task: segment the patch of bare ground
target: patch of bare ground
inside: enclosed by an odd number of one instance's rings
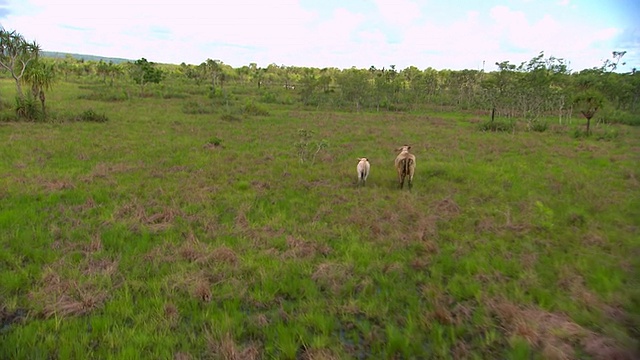
[[[566,315],[547,311],[530,306],[526,307],[517,305],[504,299],[492,299],[487,302],[489,310],[499,321],[502,329],[509,338],[516,336],[524,339],[533,347],[542,352],[542,356],[546,359],[578,359],[576,348],[597,360],[630,360],[637,359],[640,354],[636,351],[624,347],[613,339],[584,328],[574,322]]]
[[[215,359],[234,360],[257,360],[262,358],[263,346],[257,342],[252,342],[241,345],[237,344],[235,340],[231,334],[227,333],[221,336],[215,336],[211,334],[207,334],[207,347],[209,352]]]
[[[329,262],[325,262],[318,265],[311,276],[312,280],[316,283],[321,290],[334,294],[338,294],[342,289],[344,285],[351,276],[352,270],[351,268],[343,264]]]

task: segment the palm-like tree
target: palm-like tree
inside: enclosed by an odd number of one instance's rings
[[[21,85],[21,80],[24,75],[29,63],[37,59],[40,51],[39,45],[34,42],[28,43],[23,36],[15,31],[8,31],[0,26],[0,68],[8,71],[15,80],[19,100],[23,101],[25,97]]]
[[[46,114],[45,109],[45,90],[49,90],[55,81],[56,77],[55,65],[50,62],[46,62],[39,59],[31,62],[27,68],[22,79],[24,83],[30,85],[32,94],[34,98],[39,98],[42,108],[42,115]]]

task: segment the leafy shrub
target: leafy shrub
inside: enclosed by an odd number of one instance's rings
[[[260,106],[252,102],[247,102],[244,106],[242,110],[243,113],[247,115],[262,116],[267,116],[270,114],[267,110]]]
[[[504,132],[510,132],[515,130],[515,122],[511,121],[499,120],[489,121],[491,120],[479,123],[479,131]]]

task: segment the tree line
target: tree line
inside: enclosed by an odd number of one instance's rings
[[[586,118],[588,122],[597,114],[606,121],[640,125],[640,73],[635,69],[625,74],[616,71],[622,63],[626,51],[614,51],[611,58],[598,67],[576,71],[571,70],[564,59],[545,55],[543,51],[528,61],[517,64],[505,61],[495,63],[496,69],[492,71],[419,69],[413,66],[398,70],[394,65],[380,68],[373,66],[367,69],[311,68],[271,64],[263,68],[254,63],[235,68],[218,60],[207,59],[198,65],[185,64],[175,65],[152,63],[143,58],[132,62],[117,64],[111,62],[78,60],[68,56],[63,59],[39,57],[40,47],[34,42],[29,42],[16,32],[0,29],[0,68],[14,79],[16,84],[16,113],[24,113],[25,104],[40,102],[40,113],[45,114],[45,91],[50,91],[54,81],[97,81],[109,86],[136,84],[142,96],[149,84],[167,83],[205,87],[212,97],[223,96],[229,87],[246,89],[262,93],[267,101],[277,101],[278,96],[310,107],[359,111],[415,111],[427,108],[474,110],[489,114],[492,121],[495,117],[519,119],[533,122],[554,117],[561,123],[577,115]],[[29,85],[31,91],[23,93],[23,84]]]

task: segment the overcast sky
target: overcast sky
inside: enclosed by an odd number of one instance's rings
[[[8,30],[16,30],[30,40],[38,42],[43,50],[123,58],[135,60],[143,57],[152,62],[199,64],[210,58],[238,67],[254,62],[263,67],[270,64],[314,67],[363,68],[396,66],[399,70],[412,65],[422,69],[479,69],[496,70],[495,62],[507,60],[518,65],[544,51],[545,55],[567,59],[573,71],[599,66],[615,51],[628,51],[623,60],[628,63],[618,71],[629,71],[633,67],[640,67],[640,0],[634,0],[396,0],[161,0],[0,0],[0,25]]]

